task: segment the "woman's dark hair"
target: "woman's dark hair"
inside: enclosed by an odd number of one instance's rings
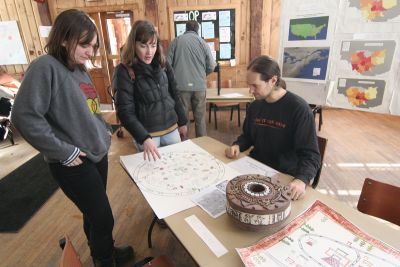
[[[197,21],[193,20],[189,20],[186,24],[186,31],[193,31],[197,33],[198,33],[199,27],[199,25]]]
[[[280,87],[281,87],[286,90],[286,83],[281,78],[281,73],[280,68],[277,62],[268,56],[262,55],[253,59],[249,64],[247,68],[247,70],[261,74],[260,75],[260,79],[264,81],[269,81],[273,76],[277,76],[277,81],[275,85],[275,86]]]
[[[87,14],[81,11],[74,9],[70,9],[65,11],[64,11],[57,16],[50,32],[48,41],[45,47],[45,51],[60,61],[69,68],[73,68],[74,60],[73,56],[77,45],[85,45],[90,44],[94,37],[96,36],[97,40],[94,48],[92,62],[97,52],[99,45],[99,35],[96,26]]]
[[[126,42],[123,46],[121,57],[121,62],[127,66],[131,66],[137,63],[138,59],[136,55],[135,48],[137,42],[146,43],[150,40],[153,41],[154,39],[157,43],[157,49],[154,56],[152,64],[155,60],[162,66],[160,67],[165,67],[166,61],[162,48],[158,34],[154,26],[150,21],[144,20],[137,20],[133,25]]]

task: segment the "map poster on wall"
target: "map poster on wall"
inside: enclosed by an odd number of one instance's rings
[[[320,201],[316,201],[309,209],[290,223],[283,229],[275,234],[268,237],[249,247],[236,249],[246,267],[253,267],[266,266],[271,267],[280,266],[305,266],[309,267],[318,266],[360,266],[364,267],[399,266],[400,258],[400,251],[399,251],[372,237],[358,228],[338,213]]]
[[[0,24],[0,65],[28,64],[27,60],[24,47],[22,41],[17,23],[16,21],[1,21]]]
[[[357,33],[361,32],[368,33],[384,32],[388,33],[393,32],[398,32],[398,29],[400,21],[400,1],[396,0],[343,0],[341,3],[341,17],[338,29],[341,33]]]
[[[375,76],[385,74],[391,72],[392,63],[394,56],[396,44],[394,40],[381,40],[377,41],[342,41],[340,52],[340,60],[337,67],[337,74],[348,75],[353,74],[367,76]]]
[[[139,188],[143,195],[159,219],[161,219],[197,205],[190,200],[191,196],[203,190],[224,180],[230,180],[239,174],[188,139],[187,141],[159,148],[162,157],[156,161],[144,161],[142,152],[133,155],[121,156],[121,163]]]
[[[330,47],[284,47],[283,60],[282,76],[285,78],[298,79],[298,80],[315,82],[325,81],[327,72]]]
[[[337,90],[334,98],[332,99],[334,106],[339,107],[366,111],[387,112],[390,103],[386,101],[385,95],[387,94],[386,89],[386,81],[384,80],[363,79],[343,78],[339,78],[337,82]]]
[[[312,17],[306,18],[290,19],[289,30],[288,41],[292,41],[315,40],[326,40],[327,36],[329,16],[322,16],[320,17]]]

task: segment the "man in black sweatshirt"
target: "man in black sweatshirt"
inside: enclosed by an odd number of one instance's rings
[[[239,153],[253,146],[250,156],[263,163],[281,172],[291,175],[295,178],[289,185],[292,190],[292,199],[296,200],[304,196],[306,187],[316,175],[321,163],[316,134],[314,117],[307,103],[300,97],[285,90],[281,85],[285,82],[281,79],[279,65],[268,56],[261,56],[254,59],[248,66],[247,81],[251,92],[256,99],[248,108],[243,128],[243,134],[239,136],[232,146],[226,149],[225,153],[228,158],[238,157]]]

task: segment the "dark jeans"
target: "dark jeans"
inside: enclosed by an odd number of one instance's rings
[[[89,242],[92,257],[99,260],[111,259],[113,252],[113,240],[112,233],[114,222],[112,212],[106,192],[108,165],[108,160],[107,155],[100,162],[95,163],[86,158],[82,157],[83,163],[80,165],[72,167],[66,167],[59,163],[53,163],[49,164],[51,173],[67,197],[72,200],[74,204],[78,207],[83,214],[83,228]]]

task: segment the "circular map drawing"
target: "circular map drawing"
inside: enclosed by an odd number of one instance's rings
[[[152,162],[146,161],[141,164],[135,169],[134,176],[137,183],[144,190],[151,193],[164,196],[186,196],[191,195],[223,179],[225,173],[225,169],[222,163],[209,155],[205,153],[183,152],[170,152],[168,153],[163,153],[161,159]]]

